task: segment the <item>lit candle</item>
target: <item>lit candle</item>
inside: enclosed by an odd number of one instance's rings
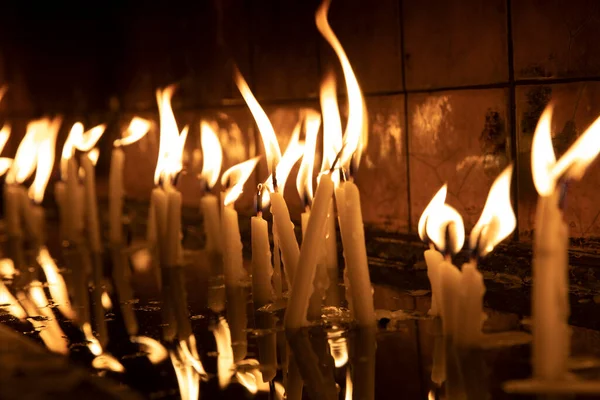
[[[248,285],[248,276],[243,266],[242,245],[239,229],[238,215],[233,205],[242,192],[244,183],[248,180],[258,162],[258,158],[253,158],[232,167],[223,173],[221,180],[223,187],[230,186],[223,196],[222,222],[221,229],[223,237],[223,261],[227,301],[227,314],[234,346],[234,358],[236,362],[245,358],[247,350],[247,343],[245,330],[247,325],[246,302],[242,300],[246,298],[246,289]]]
[[[533,272],[533,303],[532,307],[533,353],[533,368],[535,377],[544,380],[558,380],[567,378],[567,362],[570,351],[570,330],[568,324],[569,311],[568,248],[568,226],[564,220],[563,205],[567,181],[580,180],[590,163],[596,158],[600,149],[598,138],[600,126],[600,119],[596,120],[557,161],[552,147],[551,130],[552,108],[548,107],[541,116],[533,138],[531,156],[533,180],[539,196],[536,212],[534,241]]]

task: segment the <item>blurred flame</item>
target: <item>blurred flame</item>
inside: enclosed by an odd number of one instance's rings
[[[313,110],[307,110],[305,123],[306,129],[306,136],[303,156],[296,180],[296,185],[300,198],[304,199],[305,194],[311,202],[313,198],[313,176],[315,160],[315,156],[317,141],[317,137],[320,127],[321,121],[321,117],[319,113]]]
[[[346,385],[345,400],[352,400],[353,396],[353,385],[350,368],[349,370],[348,368],[346,371]]]
[[[563,177],[569,179],[580,180],[590,163],[595,159],[600,151],[600,117],[595,121],[573,144],[557,162],[552,144],[551,133],[552,106],[548,106],[540,118],[533,137],[531,157],[533,181],[539,195],[548,196],[553,192],[557,181]]]
[[[236,377],[239,383],[247,389],[252,394],[257,394],[259,391],[264,392],[269,392],[270,390],[268,382],[264,382],[260,366],[259,361],[255,359],[247,359],[240,362],[236,373]],[[283,398],[278,395],[276,388],[276,398]]]
[[[138,141],[146,135],[150,129],[151,125],[151,122],[145,119],[136,116],[132,118],[132,119],[122,138],[116,139],[112,144],[117,147],[129,145],[134,143]]]
[[[418,232],[419,236],[422,241],[427,241],[426,227],[429,216],[433,212],[439,207],[443,206],[447,193],[447,184],[444,184],[438,191],[434,196],[430,202],[426,207],[421,216],[418,223]]]
[[[101,296],[101,301],[102,305],[105,310],[111,310],[113,305],[111,299],[109,295],[106,291],[104,291]]]
[[[3,258],[5,259],[0,259],[0,279],[12,279],[16,272],[13,261],[9,258]]]
[[[328,342],[330,347],[331,354],[334,360],[335,367],[340,368],[344,366],[348,361],[349,358],[348,353],[347,340],[342,334],[342,330],[333,334],[328,338]]]
[[[143,248],[133,252],[130,257],[133,268],[135,272],[143,272],[147,271],[151,268],[152,256],[150,252],[147,248]]]
[[[97,162],[99,158],[99,152],[100,150],[96,147],[92,149],[87,153],[87,156],[91,161],[94,166],[97,165]]]
[[[8,124],[4,124],[0,130],[0,153],[2,152],[10,136],[11,130],[11,126]]]
[[[92,360],[92,366],[96,369],[105,370],[109,370],[114,372],[121,373],[125,372],[124,366],[115,358],[109,354],[104,353],[97,356]]]
[[[79,150],[83,152],[87,152],[91,150],[97,143],[103,134],[106,128],[106,124],[102,124],[94,127],[87,131],[82,133],[79,140],[74,142],[74,146]]]
[[[233,352],[231,344],[231,338],[229,326],[227,322],[223,317],[219,317],[218,325],[213,330],[213,334],[215,338],[218,353],[217,362],[217,371],[220,389],[224,389],[228,386],[234,373],[234,361]]]
[[[56,144],[56,140],[62,119],[57,117],[51,120],[47,119],[39,121],[39,128],[43,130],[39,136],[37,146],[37,166],[34,180],[28,191],[28,196],[39,205],[43,200],[45,191],[51,175],[55,160]]]
[[[59,273],[58,268],[54,260],[51,256],[46,247],[41,247],[37,256],[37,262],[42,268],[46,277],[50,294],[53,301],[59,310],[66,318],[71,320],[75,319],[76,315],[70,304],[68,292],[65,282],[61,274]]]
[[[173,180],[183,167],[182,160],[184,147],[188,132],[187,126],[179,133],[176,121],[173,112],[171,104],[171,100],[176,86],[172,85],[163,90],[157,89],[156,94],[160,118],[160,132],[159,153],[154,178],[155,184],[159,184],[162,176],[163,184],[171,184]]]
[[[317,27],[319,31],[331,46],[337,55],[342,67],[348,95],[348,119],[344,136],[344,146],[342,155],[340,161],[342,165],[348,168],[354,154],[358,165],[362,151],[367,147],[367,132],[365,128],[366,120],[366,112],[363,97],[358,83],[351,66],[348,58],[342,46],[328,22],[327,16],[331,2],[331,0],[323,0],[316,13],[315,18]]]
[[[449,252],[454,254],[460,251],[464,243],[465,237],[465,233],[464,224],[461,215],[452,207],[446,204],[440,206],[435,208],[430,214],[427,220],[426,227],[426,233],[429,238],[436,246],[440,252]],[[446,243],[446,239],[447,233],[451,243]]]
[[[155,365],[160,363],[168,357],[168,353],[165,347],[159,342],[149,337],[143,336],[134,336],[130,338],[132,342],[139,344],[142,349],[146,354],[148,359],[151,363]]]
[[[516,226],[516,218],[512,207],[510,195],[510,187],[513,167],[510,164],[496,179],[490,189],[486,202],[479,220],[475,225],[471,232],[470,239],[470,248],[479,250],[479,256],[484,256],[493,250],[494,247],[512,233]]]
[[[269,174],[273,174],[272,167],[278,165],[281,159],[282,155],[274,129],[268,117],[252,93],[247,83],[241,74],[238,68],[234,66],[234,79],[238,88],[250,110],[254,118],[259,130],[265,150],[267,163]]]
[[[28,123],[25,134],[17,150],[11,167],[6,178],[6,182],[11,184],[16,183],[21,183],[30,177],[36,168],[37,160],[37,150],[40,140],[39,141],[40,136],[45,131],[41,125],[40,120],[35,120]]]
[[[339,153],[342,147],[342,128],[337,100],[335,74],[330,70],[326,75],[322,83],[320,93],[320,101],[323,117],[323,159],[321,169],[322,172],[327,172],[332,166],[338,153]],[[333,178],[339,181],[339,175],[334,173]]]
[[[0,309],[5,308],[10,314],[19,319],[24,320],[27,316],[24,310],[2,281],[0,281]]]
[[[30,284],[29,289],[29,298],[23,295],[20,298],[25,307],[30,319],[29,319],[34,328],[39,331],[41,337],[45,344],[51,351],[62,354],[68,353],[68,345],[64,333],[58,324],[51,309],[49,307],[49,303],[41,283],[34,279]],[[39,319],[40,315],[43,319]],[[31,299],[33,303],[28,300]]]
[[[205,121],[201,121],[201,143],[203,158],[203,163],[201,176],[206,182],[209,188],[212,188],[217,183],[222,166],[223,156],[222,148],[218,136],[209,123]]]
[[[226,206],[234,203],[239,197],[243,191],[243,187],[245,183],[249,178],[257,164],[259,157],[256,157],[231,167],[222,174],[221,183],[223,187],[230,187],[225,192],[224,205]]]
[[[428,400],[435,400],[435,395],[433,390],[430,390],[428,393]]]
[[[181,398],[183,399],[198,400],[200,392],[200,377],[206,377],[206,373],[199,359],[196,349],[195,337],[192,335],[186,340],[180,340],[174,351],[170,351],[169,354],[177,377]]]
[[[82,329],[84,336],[87,342],[87,346],[92,354],[95,356],[100,356],[103,352],[102,347],[98,340],[94,337],[92,329],[90,323],[83,323]]]
[[[76,148],[76,144],[82,140],[83,130],[83,124],[80,122],[76,122],[72,127],[63,146],[60,163],[61,178],[64,182],[67,178],[68,174],[68,163],[69,159],[73,157],[74,152]]]
[[[0,176],[4,175],[10,168],[12,166],[13,160],[14,159],[4,157],[0,157]]]

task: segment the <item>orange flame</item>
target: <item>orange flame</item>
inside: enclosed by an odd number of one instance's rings
[[[280,163],[282,155],[274,129],[268,117],[254,96],[245,80],[236,66],[234,68],[234,79],[237,86],[252,114],[258,127],[265,148],[266,158],[269,174],[273,173],[272,168]]]
[[[516,218],[511,204],[510,191],[510,186],[513,166],[511,165],[504,170],[496,179],[490,189],[486,202],[479,220],[475,225],[470,236],[470,245],[471,249],[477,249],[480,256],[484,256],[493,250],[494,247],[512,233],[516,226]]]
[[[353,156],[355,156],[355,161],[357,166],[362,152],[366,147],[368,138],[366,128],[366,111],[363,97],[358,82],[350,64],[349,60],[341,44],[332,29],[328,21],[327,16],[331,2],[331,0],[323,0],[316,13],[315,17],[317,28],[322,35],[331,46],[338,57],[342,67],[346,85],[348,97],[348,106],[349,114],[344,137],[344,146],[342,155],[340,161],[342,165],[348,168]]]
[[[170,185],[178,173],[182,170],[183,166],[182,160],[184,147],[188,132],[187,126],[179,133],[177,125],[171,105],[171,100],[176,86],[172,85],[162,90],[158,89],[156,92],[160,118],[160,132],[159,153],[154,178],[155,184],[159,184],[161,176],[164,184]]]
[[[61,177],[62,181],[66,181],[68,174],[68,162],[73,156],[76,148],[76,144],[82,140],[83,132],[83,124],[80,122],[76,122],[72,127],[63,146],[60,163]]]
[[[114,141],[113,144],[116,147],[124,146],[132,144],[138,141],[144,137],[149,131],[151,126],[151,122],[145,119],[135,116],[131,121],[123,137]]]
[[[322,83],[320,93],[320,102],[323,115],[323,148],[324,150],[321,171],[326,172],[331,168],[339,151],[341,150],[343,141],[342,136],[342,129],[337,100],[335,75],[330,70],[326,75]]]
[[[348,352],[347,339],[343,335],[343,331],[337,331],[329,335],[328,340],[332,357],[333,357],[335,366],[336,368],[340,368],[344,366],[348,361],[349,357]]]
[[[4,124],[0,130],[0,153],[2,152],[10,136],[11,130],[11,126],[8,124]]]
[[[353,396],[353,385],[350,368],[349,370],[348,368],[346,371],[346,383],[345,400],[352,400]]]
[[[37,257],[37,262],[42,268],[46,277],[50,294],[59,311],[67,318],[71,320],[75,319],[76,315],[70,305],[68,291],[64,280],[61,274],[59,273],[58,268],[54,260],[51,256],[46,247],[42,247],[39,251]]]
[[[101,296],[101,301],[102,305],[105,310],[111,310],[113,305],[112,306],[112,301],[107,291],[103,291],[103,292]]]
[[[217,183],[222,166],[223,156],[222,148],[218,137],[215,131],[209,123],[205,121],[201,121],[201,144],[203,156],[203,163],[201,176],[206,182],[209,188],[212,188]]]
[[[251,175],[258,162],[259,157],[256,157],[231,167],[222,174],[221,183],[224,187],[230,186],[225,192],[224,205],[227,206],[235,202],[243,192],[243,187],[245,183]]]
[[[10,314],[19,319],[24,320],[27,316],[26,312],[20,305],[16,298],[12,295],[8,289],[0,279],[0,308],[5,308]]]
[[[4,175],[11,167],[13,162],[13,159],[4,157],[0,157],[0,176]]]
[[[30,177],[36,168],[37,160],[37,150],[40,140],[40,138],[45,132],[40,120],[36,120],[28,123],[25,135],[18,147],[14,160],[6,178],[7,183],[21,183]]]
[[[134,336],[130,338],[132,342],[139,344],[142,349],[146,354],[148,359],[151,363],[155,365],[160,363],[166,359],[168,355],[166,348],[159,342],[149,337],[143,336]]]
[[[62,354],[68,353],[68,345],[64,333],[56,321],[53,313],[49,307],[49,303],[42,286],[41,282],[35,280],[30,283],[29,291],[29,295],[33,303],[30,303],[23,294],[21,298],[22,304],[25,304],[29,319],[33,326],[40,332],[40,336],[46,345],[51,351]],[[41,321],[40,316],[45,318],[45,321]]]
[[[313,176],[315,160],[315,156],[317,141],[317,137],[320,127],[321,121],[321,117],[319,113],[313,110],[306,110],[306,138],[305,142],[304,153],[296,181],[296,186],[300,197],[303,198],[305,194],[311,202],[313,198]]]
[[[109,354],[104,353],[95,357],[92,361],[92,365],[95,369],[104,370],[109,370],[113,372],[121,373],[125,372],[124,366],[115,358]]]
[[[28,191],[28,196],[39,205],[42,202],[44,197],[45,191],[51,175],[55,159],[55,151],[57,135],[62,121],[61,118],[54,118],[53,120],[47,119],[39,121],[40,127],[42,131],[38,138],[37,149],[37,166],[34,180]]]
[[[462,218],[455,208],[443,203],[441,206],[435,208],[429,215],[426,225],[426,234],[441,252],[457,253],[463,246],[465,238],[465,233],[464,224]],[[447,235],[450,243],[447,243]]]
[[[14,276],[16,272],[13,261],[9,258],[3,258],[5,259],[0,259],[0,279],[13,279]]]
[[[427,239],[426,227],[427,221],[431,213],[434,212],[438,208],[444,205],[447,192],[447,184],[444,184],[434,196],[423,212],[419,220],[418,225],[418,232],[419,236],[422,241],[426,241]]]
[[[175,370],[180,390],[181,399],[198,400],[200,392],[200,377],[206,377],[206,373],[202,365],[199,360],[196,350],[196,345],[195,338],[192,334],[187,341],[181,340],[174,351],[169,352],[170,357]]]
[[[102,124],[94,127],[89,130],[82,133],[80,139],[74,142],[74,146],[79,150],[83,152],[87,152],[91,150],[97,143],[103,134],[106,128],[106,124]]]
[[[531,158],[533,179],[536,189],[541,196],[548,196],[554,191],[557,181],[562,178],[580,180],[591,163],[597,156],[600,151],[600,117],[595,121],[573,144],[557,162],[552,144],[551,133],[552,106],[548,106],[540,118],[533,137]]]
[[[216,342],[218,355],[217,362],[217,371],[220,389],[224,389],[228,386],[234,373],[234,358],[231,343],[231,336],[229,326],[227,322],[223,317],[219,317],[218,325],[213,329],[213,333]]]

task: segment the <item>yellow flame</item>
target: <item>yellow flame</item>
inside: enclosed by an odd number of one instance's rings
[[[234,203],[243,192],[243,187],[245,183],[251,175],[258,162],[259,157],[256,157],[233,166],[223,173],[221,179],[221,184],[225,187],[230,187],[225,192],[224,205],[226,206]]]
[[[55,153],[56,141],[62,118],[55,118],[52,120],[46,119],[39,122],[42,131],[38,138],[37,151],[37,166],[34,180],[28,191],[28,196],[34,201],[39,204],[43,201],[45,191],[51,175],[55,159]]]
[[[17,300],[10,292],[1,280],[0,283],[0,309],[5,308],[10,314],[19,319],[24,320],[27,316],[26,312],[21,306]]]
[[[352,400],[353,396],[353,385],[350,368],[349,370],[348,368],[346,371],[346,385],[345,400]]]
[[[0,279],[12,279],[16,272],[13,261],[9,258],[3,258],[5,259],[0,259]]]
[[[103,134],[106,128],[106,124],[102,124],[94,127],[89,130],[82,133],[80,139],[74,142],[74,146],[79,150],[83,152],[87,152],[91,150],[97,143]]]
[[[512,233],[516,226],[516,218],[512,207],[510,195],[510,187],[513,167],[510,165],[496,178],[490,189],[486,202],[479,220],[475,225],[470,236],[470,249],[478,249],[480,256],[484,256],[493,250],[494,247]]]
[[[113,305],[111,299],[109,295],[106,291],[104,291],[101,296],[101,301],[102,305],[105,310],[111,310]]]
[[[435,395],[433,390],[430,390],[428,394],[428,400],[435,400]]]
[[[296,181],[296,186],[300,197],[303,198],[305,194],[311,201],[313,197],[313,176],[315,160],[315,156],[317,141],[317,137],[320,127],[321,121],[321,117],[319,113],[313,110],[307,110],[305,123],[306,129],[306,138],[302,160]]]
[[[155,365],[160,363],[166,359],[168,355],[168,352],[164,346],[159,342],[149,337],[143,336],[135,336],[131,337],[131,342],[139,344],[142,349],[146,354],[148,359],[151,363]]]
[[[426,241],[427,239],[426,226],[428,218],[432,212],[433,212],[439,207],[443,206],[447,193],[447,184],[444,184],[438,191],[434,196],[430,202],[426,207],[421,216],[418,223],[418,233],[421,240]]]
[[[558,180],[562,178],[577,180],[581,179],[587,168],[600,152],[600,117],[595,121],[573,144],[557,162],[552,144],[551,133],[552,106],[548,106],[540,118],[533,138],[531,158],[533,179],[536,189],[541,196],[547,196],[553,191]]]
[[[201,128],[201,143],[203,158],[203,163],[201,176],[206,182],[209,188],[211,188],[217,183],[222,166],[223,156],[222,148],[218,137],[215,131],[209,123],[205,121],[201,121],[200,130]]]
[[[446,204],[440,206],[435,208],[429,215],[426,225],[426,234],[441,252],[446,252],[457,253],[463,246],[465,238],[464,224],[461,216],[456,209]],[[450,243],[446,243],[446,236],[448,232]]]
[[[340,368],[344,366],[348,361],[349,357],[348,352],[347,340],[342,334],[342,330],[332,335],[328,338],[331,354],[334,360],[335,367]]]
[[[281,152],[274,129],[268,117],[254,96],[245,80],[237,67],[234,67],[234,79],[238,88],[250,110],[254,118],[259,130],[265,150],[267,163],[269,174],[273,174],[272,167],[278,165],[282,157]]]
[[[8,124],[4,124],[0,130],[0,153],[2,152],[10,136],[11,130],[11,126]]]
[[[251,394],[255,394],[259,392],[266,392],[270,391],[269,384],[268,382],[264,382],[260,366],[259,361],[255,359],[245,359],[238,364],[238,368],[235,375],[239,383],[247,389]]]
[[[60,166],[61,174],[61,178],[64,182],[67,178],[68,174],[68,163],[69,159],[73,157],[76,148],[76,144],[82,140],[83,130],[84,128],[82,122],[76,122],[72,127],[63,146],[61,154]]]
[[[112,355],[104,353],[97,356],[92,360],[92,365],[95,369],[104,370],[109,370],[113,372],[120,373],[126,372],[124,366],[115,358]]]
[[[46,345],[51,351],[63,354],[68,353],[68,347],[65,335],[55,319],[54,315],[49,307],[49,303],[42,286],[41,282],[35,280],[30,283],[29,290],[29,294],[32,304],[26,296],[21,293],[21,301],[25,306],[31,322],[35,329],[40,332],[40,336]],[[45,318],[45,321],[39,319],[40,316]]]
[[[320,101],[323,117],[323,159],[321,169],[322,172],[327,172],[332,166],[338,153],[341,150],[343,141],[342,136],[342,128],[337,100],[335,74],[330,70],[326,75],[322,83],[320,93]],[[338,179],[338,173],[333,176]]]
[[[14,159],[4,157],[0,157],[0,176],[4,175],[10,168],[12,166],[13,160]]]
[[[28,123],[25,135],[20,143],[16,153],[11,167],[6,178],[7,183],[21,183],[30,177],[36,168],[37,158],[37,149],[40,141],[39,138],[45,131],[40,120],[35,120]]]
[[[358,82],[350,64],[349,60],[341,44],[332,29],[327,19],[327,15],[332,0],[323,0],[316,13],[315,18],[317,27],[319,31],[334,50],[341,64],[347,89],[348,99],[348,108],[349,114],[344,137],[344,148],[340,161],[343,166],[349,167],[352,157],[356,152],[356,158],[359,159],[362,151],[367,146],[367,138],[365,126],[366,120],[366,112],[363,97]]]
[[[61,274],[59,273],[58,268],[54,260],[51,256],[46,247],[42,247],[39,251],[37,257],[37,262],[42,268],[46,277],[50,294],[59,311],[67,318],[73,320],[76,315],[70,304],[68,292],[65,282]]]
[[[144,137],[149,131],[151,126],[151,122],[145,119],[135,116],[131,121],[122,138],[116,139],[112,144],[117,147],[129,145],[134,143],[138,141]]]
[[[231,344],[231,336],[229,326],[227,322],[223,317],[219,317],[218,325],[213,329],[213,333],[216,342],[218,355],[217,360],[217,371],[220,389],[224,389],[228,386],[234,373],[234,361],[233,352]]]
[[[197,400],[199,398],[200,378],[207,376],[199,360],[196,350],[195,338],[192,334],[187,341],[181,340],[174,350],[169,352],[172,363],[175,370],[180,390],[181,399]]]
[[[177,125],[171,104],[171,100],[176,86],[172,85],[162,90],[158,89],[156,92],[160,118],[160,130],[159,153],[154,178],[155,184],[159,184],[161,176],[164,184],[171,184],[176,175],[182,170],[183,166],[182,160],[184,147],[188,132],[187,126],[179,133]]]
[[[98,340],[94,337],[92,329],[90,323],[83,323],[82,329],[85,339],[87,342],[86,344],[90,351],[94,356],[100,356],[103,352],[102,347]]]
[[[100,152],[99,148],[96,147],[92,149],[87,153],[87,156],[91,161],[94,166],[98,164],[97,163],[99,158],[99,152]]]

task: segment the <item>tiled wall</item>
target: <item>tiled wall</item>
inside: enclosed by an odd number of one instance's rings
[[[365,221],[385,231],[414,231],[421,211],[444,181],[449,183],[448,202],[462,213],[468,231],[477,220],[492,181],[509,162],[516,162],[514,188],[520,240],[530,240],[536,199],[530,172],[530,143],[537,119],[548,101],[557,104],[553,123],[555,147],[560,154],[600,113],[600,3],[590,0],[488,0],[413,1],[409,0],[333,0],[330,15],[331,24],[348,54],[366,98],[369,115],[370,142],[356,179],[362,192]],[[232,59],[237,63],[270,116],[283,143],[298,119],[299,107],[316,107],[320,78],[325,70],[333,67],[341,78],[336,58],[316,30],[313,17],[318,0],[214,1],[166,13],[158,7],[139,10],[118,8],[122,39],[109,55],[117,58],[115,66],[107,62],[114,80],[103,92],[110,94],[102,106],[75,106],[78,116],[100,115],[111,120],[113,129],[135,112],[155,116],[153,88],[172,82],[180,83],[174,106],[179,121],[192,123],[190,147],[198,143],[198,122],[201,117],[219,121],[228,165],[263,151],[253,121],[231,80]],[[600,165],[595,163],[581,182],[574,184],[568,195],[566,216],[573,237],[592,238],[600,236]],[[39,103],[31,82],[15,66],[29,61],[17,51],[15,63],[5,58],[0,71],[16,86],[4,111],[37,114],[48,109],[69,113],[78,96],[66,89],[58,103]],[[156,137],[151,136],[127,150],[127,188],[132,197],[144,198],[149,194],[157,147]],[[187,204],[196,204],[201,188],[191,172],[182,185]],[[249,213],[252,206],[252,185],[266,177],[266,165],[262,164],[238,208]],[[297,219],[302,206],[292,187],[288,187],[294,215]],[[97,71],[84,75],[89,80],[99,76]],[[340,103],[344,104],[344,88],[340,89]]]

